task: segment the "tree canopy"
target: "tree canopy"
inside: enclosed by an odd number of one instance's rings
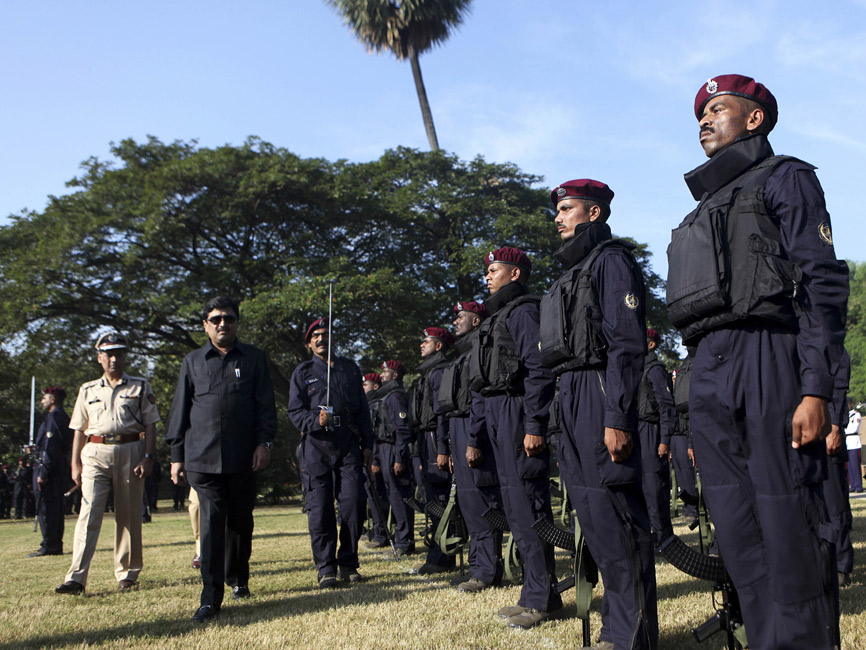
[[[357,360],[366,372],[388,358],[398,358],[410,369],[417,364],[421,328],[450,325],[457,300],[484,299],[483,256],[492,248],[508,245],[523,248],[534,261],[530,289],[541,294],[561,272],[550,256],[559,244],[546,189],[536,187],[541,179],[508,164],[487,163],[482,157],[467,162],[441,151],[424,152],[403,148],[387,151],[377,160],[363,164],[302,157],[254,138],[237,147],[201,148],[194,142],[163,143],[152,137],[145,142],[125,140],[111,147],[115,161],[86,160],[69,196],[52,197],[44,211],[13,216],[10,225],[0,228],[0,278],[6,290],[0,307],[0,329],[6,342],[0,355],[0,375],[5,379],[0,395],[1,424],[6,454],[25,439],[28,380],[35,373],[39,385],[64,385],[73,400],[78,384],[99,374],[92,349],[97,332],[116,327],[128,334],[132,346],[131,369],[151,379],[163,419],[167,416],[181,358],[205,341],[199,312],[205,300],[217,294],[230,294],[242,300],[240,338],[265,349],[281,404],[286,402],[290,372],[308,355],[301,341],[307,324],[327,311],[328,283],[334,280],[334,338],[337,351]],[[638,255],[653,293],[648,302],[649,321],[673,340],[659,295],[663,281],[649,269],[650,252],[640,245]],[[297,440],[280,407],[286,464]]]

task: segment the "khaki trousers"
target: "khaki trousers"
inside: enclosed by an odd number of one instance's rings
[[[198,495],[194,488],[190,487],[189,494],[189,503],[188,510],[190,517],[191,524],[195,541],[195,554],[200,556],[200,507]]]
[[[144,480],[136,477],[132,471],[144,456],[144,439],[136,442],[115,445],[88,443],[84,446],[81,453],[82,465],[81,508],[74,535],[72,564],[65,579],[86,585],[90,565],[98,540],[109,492],[112,486],[114,490],[115,524],[114,559],[116,580],[136,580],[142,568],[142,557],[141,514]]]

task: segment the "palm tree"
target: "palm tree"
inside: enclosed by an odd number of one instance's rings
[[[438,150],[439,146],[418,59],[419,55],[446,40],[451,29],[461,24],[469,9],[470,0],[327,0],[325,1],[342,15],[345,22],[370,52],[389,50],[401,61],[409,59],[429,143],[432,150]]]

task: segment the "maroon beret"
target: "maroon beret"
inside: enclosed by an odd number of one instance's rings
[[[507,263],[518,267],[530,274],[532,267],[530,259],[524,252],[517,248],[509,247],[503,247],[490,252],[485,258],[485,267],[492,263],[496,262]]]
[[[733,95],[754,101],[761,105],[767,112],[767,117],[771,128],[775,125],[778,115],[778,109],[776,99],[768,89],[762,84],[757,82],[752,78],[734,74],[729,74],[709,79],[700,89],[697,93],[694,106],[696,118],[700,121],[707,103],[711,98],[721,95]]]
[[[402,377],[405,373],[405,367],[399,361],[395,360],[384,361],[381,365],[381,368],[388,368],[397,371]]]
[[[577,179],[563,183],[550,192],[551,201],[555,206],[560,200],[572,198],[589,200],[601,202],[609,205],[614,196],[614,192],[604,183],[589,179]]]
[[[372,382],[381,385],[382,382],[381,377],[378,373],[368,373],[363,376],[363,380]]]
[[[478,302],[472,301],[470,302],[459,302],[455,305],[454,310],[455,314],[457,314],[461,311],[473,312],[482,318],[486,318],[490,316],[489,312],[484,304]]]
[[[422,333],[424,337],[433,337],[438,339],[448,345],[452,345],[455,340],[452,334],[448,330],[437,327],[429,327],[424,329]]]
[[[661,337],[660,333],[656,330],[652,328],[646,328],[646,335],[648,339],[660,343],[661,341]]]
[[[55,396],[61,401],[65,400],[67,393],[63,388],[55,386],[43,388],[42,393],[45,394],[50,394]]]
[[[311,339],[313,332],[318,329],[326,329],[329,327],[328,318],[318,318],[311,323],[306,331],[304,339],[304,343],[308,343]]]

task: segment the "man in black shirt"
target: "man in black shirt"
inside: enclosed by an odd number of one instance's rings
[[[239,310],[236,300],[221,296],[208,301],[203,311],[203,324],[210,341],[184,358],[164,437],[171,446],[171,478],[176,485],[186,476],[200,497],[202,594],[201,605],[192,620],[203,621],[218,615],[223,598],[224,582],[233,587],[233,599],[248,597],[249,561],[253,528],[253,511],[256,489],[256,473],[270,464],[270,449],[277,422],[274,392],[265,354],[257,348],[237,341]]]

